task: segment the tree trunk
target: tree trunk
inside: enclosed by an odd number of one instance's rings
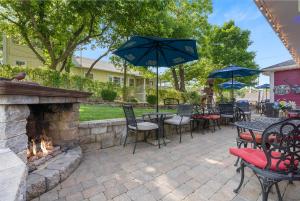
[[[181,63],[181,65],[179,65],[179,72],[180,86],[180,91],[184,92],[186,91],[185,86],[185,76],[184,71],[184,67]]]
[[[177,75],[176,70],[175,68],[171,68],[173,78],[174,84],[175,89],[178,90],[179,90],[179,86],[178,79]]]
[[[128,65],[127,67],[127,63],[126,60],[123,64],[123,68],[124,72],[123,77],[123,95],[122,93],[123,97],[123,101],[124,101],[126,102],[128,97],[127,90],[127,71]]]
[[[104,57],[107,55],[108,55],[108,54],[111,50],[112,49],[108,49],[105,53],[99,56],[91,65],[88,70],[86,74],[86,77],[88,77],[88,76],[94,67],[97,63],[98,62]]]

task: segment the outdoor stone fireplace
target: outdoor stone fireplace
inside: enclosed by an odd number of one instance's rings
[[[81,150],[79,146],[79,133],[78,129],[79,121],[79,103],[89,96],[89,93],[62,89],[52,88],[20,82],[0,81],[0,149],[9,148],[27,165],[29,172],[27,179],[27,187],[25,188],[27,192],[27,199],[33,198],[49,190],[67,177],[79,164],[81,157]]]

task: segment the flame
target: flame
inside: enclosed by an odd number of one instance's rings
[[[32,152],[35,157],[37,154],[37,150],[36,145],[34,140],[32,138]]]
[[[41,149],[43,153],[43,155],[47,155],[48,153],[47,146],[46,148],[46,143],[42,138],[41,143]]]

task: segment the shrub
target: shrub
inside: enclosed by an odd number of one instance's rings
[[[138,100],[134,97],[129,97],[128,100],[128,102],[134,103],[138,103]]]
[[[175,99],[182,100],[181,94],[182,93],[174,89],[159,89],[159,102],[162,102],[164,99],[169,98],[173,98]],[[147,91],[147,95],[152,95],[156,96],[156,89],[154,88],[148,88]]]
[[[200,104],[201,98],[201,96],[195,91],[189,91],[191,92],[186,92],[182,94],[184,101],[185,102],[187,102],[191,104]]]
[[[157,101],[157,99],[155,95],[150,95],[152,94],[148,95],[147,95],[146,99],[147,103],[149,103],[151,105],[155,105]]]
[[[113,101],[115,100],[117,96],[117,92],[111,89],[107,88],[108,89],[103,89],[101,92],[101,96],[103,100],[108,101]]]
[[[101,97],[101,92],[103,89],[108,87],[119,93],[122,89],[118,86],[93,80],[83,77],[76,75],[72,75],[68,73],[60,73],[56,71],[46,68],[34,68],[18,67],[14,67],[7,65],[0,65],[0,77],[10,78],[20,72],[26,72],[27,76],[26,75],[26,80],[38,83],[44,86],[61,88],[66,89],[78,90],[82,91],[91,92],[93,97]]]

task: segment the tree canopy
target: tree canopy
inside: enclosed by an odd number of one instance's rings
[[[13,0],[2,0],[0,3],[0,23],[5,33],[11,36],[17,37],[33,51],[41,62],[56,70],[63,69],[65,64],[79,45],[83,45],[95,40],[100,47],[111,49],[117,39],[116,34],[124,33],[137,24],[142,22],[150,13],[154,13],[163,8],[166,1],[157,0],[151,1],[124,1],[120,0],[108,1],[74,1],[70,0],[62,1],[54,1],[32,0],[25,1]],[[148,23],[150,18],[148,16]]]

